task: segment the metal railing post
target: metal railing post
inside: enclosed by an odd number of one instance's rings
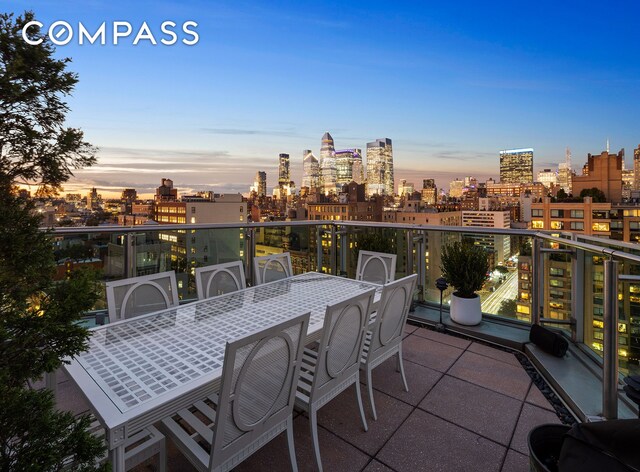
[[[136,277],[136,233],[127,233],[125,237],[125,249],[124,253],[125,261],[124,259],[125,278]]]
[[[337,240],[336,227],[332,223],[330,231],[330,274],[336,275],[336,262],[337,250],[336,246],[337,244]]]
[[[584,329],[585,325],[584,315],[585,285],[584,281],[585,277],[585,251],[577,249],[572,259],[571,302],[571,310],[575,323],[572,327],[572,340],[577,343],[584,343]]]
[[[413,230],[407,230],[405,235],[406,239],[406,271],[405,275],[408,276],[413,274],[414,259],[413,254],[414,256],[413,247],[414,242],[413,235]]]
[[[337,275],[347,275],[347,254],[349,249],[348,246],[348,233],[346,227],[342,227],[344,228],[338,230],[336,234],[340,236],[340,253],[339,270]]]
[[[317,259],[317,272],[322,272],[323,252],[322,241],[325,230],[321,227],[317,227],[316,247],[317,255],[316,253]]]
[[[531,318],[532,324],[539,324],[541,313],[542,303],[541,299],[544,295],[544,256],[541,250],[542,241],[534,237],[532,245],[532,274],[533,278],[532,283],[532,309]]]
[[[610,259],[604,261],[604,322],[603,355],[604,359],[603,368],[603,416],[607,419],[616,419],[618,411],[617,403],[618,399],[618,321],[619,314],[618,293],[618,262]]]
[[[255,228],[246,228],[245,231],[245,274],[248,274],[248,280],[250,280],[253,286],[254,278],[255,274],[254,273],[253,260],[256,254],[255,253],[256,244],[255,235]]]
[[[417,257],[416,272],[418,275],[418,280],[417,284],[418,292],[418,302],[424,302],[424,294],[426,282],[426,273],[425,250],[425,234],[422,230],[419,236],[413,238],[417,243],[417,247],[416,251]]]

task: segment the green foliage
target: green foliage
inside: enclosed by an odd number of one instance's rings
[[[55,266],[53,246],[48,234],[39,230],[41,220],[34,210],[33,204],[16,196],[14,187],[21,182],[39,185],[43,194],[55,192],[72,174],[72,168],[89,165],[95,161],[92,147],[83,141],[81,130],[63,127],[68,105],[62,99],[71,93],[77,80],[75,75],[65,70],[68,59],[58,60],[53,57],[54,47],[46,40],[39,46],[28,45],[21,36],[22,25],[34,18],[31,12],[21,17],[0,14],[0,470],[22,471],[59,470],[71,459],[70,470],[93,470],[95,461],[103,448],[101,442],[86,432],[88,418],[75,419],[71,414],[56,411],[51,392],[29,388],[32,383],[46,372],[52,372],[62,364],[61,359],[80,353],[87,344],[88,331],[77,323],[84,311],[92,306],[96,299],[93,276],[87,272],[76,272],[67,280],[55,283],[52,279]]]
[[[530,238],[526,237],[520,237],[519,242],[519,255],[522,256],[531,256],[532,254],[532,242]]]
[[[511,316],[511,317],[515,316],[516,311],[517,307],[517,299],[509,299],[507,300],[503,300],[499,309],[498,310],[498,314],[504,316]]]
[[[473,298],[476,291],[480,290],[484,283],[489,266],[487,255],[483,248],[475,244],[469,240],[463,240],[462,242],[456,241],[451,244],[443,246],[441,257],[441,269],[445,278],[457,291],[456,295],[465,298]]]
[[[582,199],[585,197],[591,197],[593,202],[596,203],[606,202],[606,197],[603,191],[595,187],[588,189],[583,189],[580,193],[579,197]]]
[[[357,234],[356,239],[356,259],[360,250],[361,250],[395,254],[394,243],[396,234],[394,230],[384,229],[376,230],[376,228]]]
[[[14,19],[11,14],[0,14],[0,166],[3,176],[14,182],[28,182],[40,184],[44,192],[55,191],[72,175],[72,169],[93,165],[95,161],[94,148],[83,140],[82,131],[64,126],[65,116],[69,109],[63,98],[71,94],[77,81],[76,74],[64,70],[71,59],[57,59],[53,57],[55,48],[47,38],[38,46],[29,45],[22,39],[21,32],[23,25],[34,19],[32,11]],[[42,36],[38,27],[32,27],[28,30],[33,39]]]
[[[559,201],[563,200],[569,197],[569,196],[563,188],[559,189],[556,196]]]

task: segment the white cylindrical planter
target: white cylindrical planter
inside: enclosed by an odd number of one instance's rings
[[[460,324],[473,326],[479,324],[482,320],[481,303],[480,298],[476,293],[474,298],[462,298],[455,295],[455,293],[451,295],[450,312],[450,317],[452,321]]]

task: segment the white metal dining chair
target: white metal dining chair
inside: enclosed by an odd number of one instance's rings
[[[125,446],[125,470],[130,470],[146,461],[152,457],[158,454],[158,468],[159,472],[165,472],[166,468],[166,445],[165,436],[153,426],[150,426],[128,437]],[[104,429],[96,418],[88,428],[88,432],[98,439],[106,441]],[[108,458],[106,453],[102,458],[99,459],[99,464],[105,463]],[[69,468],[74,467],[70,463]]]
[[[172,307],[178,306],[179,302],[175,271],[169,271],[161,273],[130,278],[106,283],[106,289],[109,318],[111,322],[126,319]]]
[[[232,469],[275,437],[281,432],[286,430],[292,470],[297,471],[297,466],[293,438],[293,409],[305,338],[310,314],[308,313],[226,344],[220,392],[181,410],[161,423],[163,431],[171,437],[178,448],[199,471],[227,471]]]
[[[342,302],[327,307],[324,320],[323,333],[317,350],[305,349],[296,399],[296,406],[308,412],[315,459],[318,471],[323,471],[318,440],[317,419],[317,410],[350,386],[355,385],[356,395],[364,431],[368,430],[362,402],[359,381],[359,367],[365,333],[371,310],[375,288],[362,294]]]
[[[395,276],[397,255],[384,253],[360,250],[359,253],[356,274],[356,280],[360,280],[380,284],[386,284],[394,280]]]
[[[254,269],[255,285],[257,285],[293,276],[291,260],[289,251],[284,253],[255,257],[254,260]]]
[[[196,268],[195,273],[197,293],[200,300],[246,288],[246,283],[244,269],[242,261],[236,261],[225,263]]]
[[[360,368],[364,371],[374,420],[378,420],[373,395],[372,370],[393,355],[397,355],[398,370],[400,371],[405,391],[409,391],[405,375],[402,356],[402,342],[403,328],[407,319],[417,278],[416,273],[383,286],[379,307],[365,339]]]

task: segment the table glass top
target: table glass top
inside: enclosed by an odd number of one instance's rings
[[[309,333],[321,329],[327,305],[352,297],[378,286],[362,282],[311,272],[294,277],[147,315],[95,329],[90,339],[88,350],[77,356],[76,360],[123,413],[163,394],[206,375],[221,374],[226,342],[249,334],[302,313],[311,312]]]

